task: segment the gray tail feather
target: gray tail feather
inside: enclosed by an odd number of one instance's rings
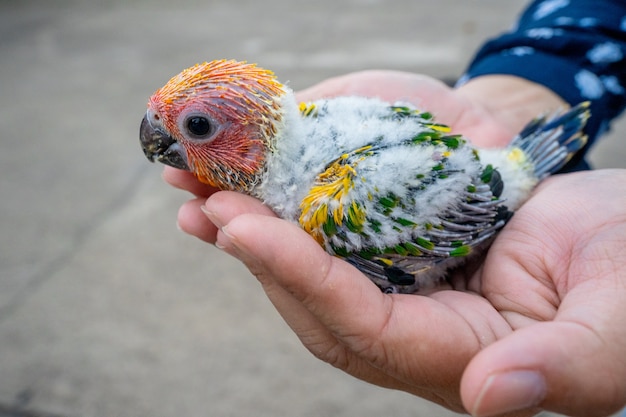
[[[536,176],[540,180],[562,168],[571,158],[577,152],[584,147],[587,142],[587,136],[582,132],[585,125],[590,116],[589,102],[583,102],[568,110],[558,113],[550,117],[544,116],[538,117],[527,124],[511,143],[510,146],[519,148],[527,155],[534,166]]]

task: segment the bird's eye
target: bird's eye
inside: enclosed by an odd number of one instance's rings
[[[210,133],[212,129],[210,121],[206,117],[200,116],[192,116],[187,119],[185,124],[188,132],[197,137],[203,137]]]

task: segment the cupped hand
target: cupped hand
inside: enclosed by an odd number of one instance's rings
[[[200,185],[191,174],[166,167],[165,179],[175,186],[189,190],[198,197],[182,206],[177,219],[183,230],[215,245],[243,261],[257,278],[283,318],[314,355],[356,377],[384,387],[403,390],[461,412],[466,410],[475,415],[531,415],[541,409],[582,416],[603,416],[616,410],[626,402],[626,333],[623,324],[626,314],[622,301],[626,295],[626,171],[600,171],[557,176],[544,183],[498,236],[480,269],[467,280],[464,290],[434,292],[427,296],[384,294],[354,267],[325,253],[316,242],[298,227],[275,217],[271,210],[253,198]],[[363,72],[348,80],[334,80],[326,93],[323,84],[298,96],[303,100],[343,94],[368,94],[392,101],[409,101],[438,115],[438,120],[469,136],[476,144],[493,145],[506,143],[515,123],[502,123],[492,109],[434,80],[406,73]],[[388,80],[383,90],[375,81],[380,76]]]
[[[201,208],[185,205],[178,216],[182,229],[210,242],[243,261],[260,282],[280,314],[314,355],[356,377],[384,387],[403,390],[438,403],[458,412],[466,410],[475,415],[531,415],[541,408],[576,416],[606,416],[626,403],[626,332],[623,324],[626,319],[626,253],[626,171],[613,170],[571,174],[550,178],[512,219],[496,239],[481,269],[469,280],[466,291],[446,290],[424,296],[383,293],[351,265],[326,254],[309,236],[296,226],[276,218],[270,210],[255,199],[231,192],[214,193]]]

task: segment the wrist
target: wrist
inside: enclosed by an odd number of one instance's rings
[[[528,122],[539,115],[553,112],[557,110],[569,107],[563,99],[547,87],[519,77],[508,75],[495,74],[482,76],[472,79],[455,90],[459,95],[473,104],[483,109],[493,117],[516,133],[520,131]]]

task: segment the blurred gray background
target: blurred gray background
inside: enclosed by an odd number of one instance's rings
[[[137,417],[206,416],[447,416],[455,414],[404,393],[385,390],[362,383],[313,358],[279,318],[254,279],[242,266],[210,246],[178,232],[175,223],[178,206],[189,196],[166,185],[160,178],[161,166],[148,164],[138,144],[138,129],[148,96],[180,70],[199,61],[221,58],[247,59],[271,69],[296,90],[345,72],[369,68],[411,70],[454,81],[483,39],[508,28],[525,1],[475,0],[386,1],[378,0],[175,1],[0,1],[0,311],[0,416]],[[626,167],[623,121],[592,153],[596,167]]]

